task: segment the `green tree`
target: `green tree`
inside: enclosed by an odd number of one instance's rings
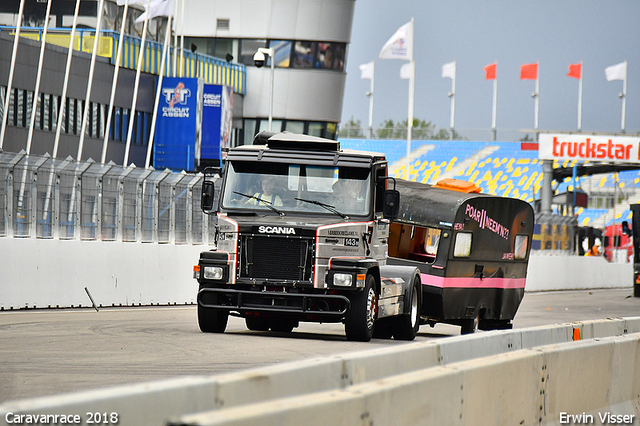
[[[365,134],[362,127],[362,123],[360,119],[354,120],[353,114],[350,119],[340,127],[339,134],[339,138],[355,138],[360,139],[365,138]]]

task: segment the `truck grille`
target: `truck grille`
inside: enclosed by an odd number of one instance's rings
[[[240,269],[239,274],[240,278],[246,278],[257,280],[311,281],[311,273],[313,265],[313,239],[283,236],[243,235],[240,240]]]

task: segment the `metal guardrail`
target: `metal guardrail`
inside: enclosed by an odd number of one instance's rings
[[[114,163],[102,164],[90,160],[78,162],[69,157],[65,159],[58,159],[48,156],[28,155],[23,151],[19,153],[0,152],[0,210],[0,237],[91,240],[180,244],[207,244],[213,241],[213,216],[204,214],[200,207],[200,186],[204,175],[138,168],[133,165],[125,168]]]
[[[225,60],[187,50],[183,50],[181,59],[178,51],[178,58],[175,65],[177,75],[182,66],[183,76],[189,78],[202,78],[205,83],[231,86],[236,94],[246,94],[246,67],[241,64],[230,63]],[[158,75],[161,67],[163,44],[155,41],[147,40],[145,44],[146,48],[144,54],[142,71]],[[123,39],[123,46],[120,66],[135,70],[141,45],[141,38],[125,35]],[[119,33],[111,30],[105,30],[100,32],[97,55],[110,58],[113,65],[116,61]],[[74,42],[74,50],[92,53],[95,34],[95,29],[77,29]],[[47,43],[65,47],[69,46],[70,32],[68,28],[50,28],[47,35]],[[20,37],[41,41],[43,33],[43,28],[35,27],[22,27]],[[173,63],[174,47],[170,46],[165,68],[165,76],[173,75]],[[10,26],[0,26],[0,31],[15,31],[16,27]]]

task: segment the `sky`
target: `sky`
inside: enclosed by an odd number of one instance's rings
[[[370,80],[360,78],[359,65],[375,60],[373,127],[380,126],[387,118],[396,121],[407,120],[409,81],[400,79],[400,67],[408,61],[378,59],[381,48],[397,29],[414,18],[414,55],[416,71],[414,117],[431,122],[438,128],[449,128],[451,79],[442,77],[442,65],[455,60],[457,64],[455,129],[469,140],[489,138],[492,116],[493,82],[485,79],[484,67],[496,61],[498,88],[497,117],[498,140],[523,134],[514,131],[534,128],[534,80],[520,80],[520,65],[539,62],[539,127],[540,131],[576,132],[578,123],[578,80],[567,76],[569,65],[583,61],[582,131],[613,134],[621,132],[622,102],[619,97],[623,84],[622,80],[606,81],[604,68],[628,60],[625,131],[628,136],[640,132],[640,0],[434,0],[356,0],[347,64],[347,75],[342,114],[342,127],[352,117],[368,127],[369,101],[365,94],[370,88]]]

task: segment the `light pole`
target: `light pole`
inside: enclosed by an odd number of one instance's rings
[[[265,63],[265,54],[271,58],[271,69],[270,84],[269,107],[268,130],[272,132],[273,106],[274,76],[275,62],[275,50],[272,46],[271,48],[259,48],[257,52],[253,55],[254,63],[257,68],[261,68]]]

